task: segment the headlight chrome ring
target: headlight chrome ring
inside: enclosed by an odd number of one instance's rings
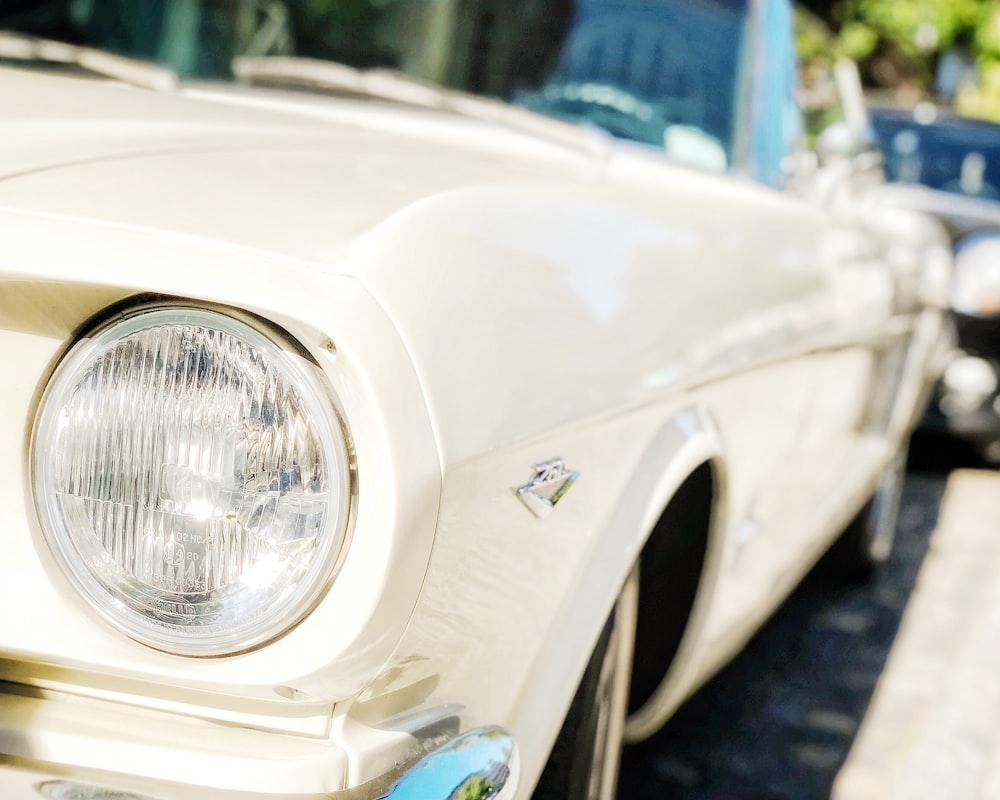
[[[142,307],[97,327],[74,344],[56,367],[43,394],[32,434],[30,457],[34,499],[45,540],[72,583],[108,621],[138,641],[171,653],[206,656],[231,654],[254,648],[287,632],[316,605],[328,589],[347,540],[354,471],[350,440],[335,398],[318,366],[266,328],[203,307]]]

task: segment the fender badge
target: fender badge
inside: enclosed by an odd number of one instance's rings
[[[535,473],[529,482],[523,486],[512,488],[513,492],[536,517],[544,519],[565,494],[579,476],[578,472],[567,470],[563,458],[556,458],[534,466]]]

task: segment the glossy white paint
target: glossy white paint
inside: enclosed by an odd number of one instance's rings
[[[303,757],[319,741],[330,755],[323,768],[300,778],[309,792],[376,779],[418,746],[408,732],[502,724],[518,741],[524,797],[537,777],[596,637],[653,524],[674,491],[699,464],[712,460],[721,487],[705,583],[679,656],[652,704],[633,721],[632,736],[648,732],[745,640],[863,502],[911,422],[937,335],[936,313],[898,304],[897,276],[922,266],[908,249],[895,268],[880,245],[881,210],[864,206],[827,207],[742,180],[682,168],[643,148],[530,134],[431,112],[211,88],[169,98],[98,83],[0,71],[0,89],[7,103],[0,137],[0,345],[8,384],[0,433],[0,679],[54,691],[21,718],[29,756],[59,761],[76,740],[54,736],[37,746],[64,693],[86,697],[103,717],[108,699],[159,713],[296,733]],[[322,603],[299,627],[267,647],[229,659],[190,659],[153,651],[112,630],[81,605],[45,550],[25,485],[26,443],[34,405],[55,357],[89,316],[141,292],[243,308],[287,330],[312,353],[341,399],[358,456],[359,496],[353,539],[342,570]],[[581,476],[545,522],[531,516],[511,490],[530,478],[533,465],[557,456]],[[897,401],[888,421],[875,419],[867,401],[887,378]],[[138,752],[128,768],[151,777],[167,743]],[[919,331],[898,378],[880,369],[892,347],[904,345]],[[22,701],[0,696],[0,717]],[[264,789],[281,783],[276,766]]]
[[[36,696],[9,694],[3,696],[0,732],[4,742],[4,755],[36,762],[60,764],[71,770],[113,775],[128,765],[128,773],[161,782],[189,785],[202,786],[209,792],[220,789],[247,792],[268,792],[284,796],[341,790],[346,772],[345,753],[324,737],[308,739],[278,735],[249,727],[223,727],[203,720],[63,696],[43,691]],[[20,794],[3,796],[20,798]]]

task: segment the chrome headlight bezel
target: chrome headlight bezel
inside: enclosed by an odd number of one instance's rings
[[[231,309],[193,303],[156,302],[132,306],[87,328],[62,355],[49,375],[35,413],[29,446],[30,490],[44,540],[69,583],[113,626],[140,643],[173,654],[189,656],[220,656],[248,652],[285,635],[314,610],[328,592],[349,546],[357,491],[357,474],[352,440],[338,398],[319,365],[291,336],[257,317]],[[95,531],[72,530],[55,492],[60,424],[66,428],[66,404],[102,357],[141,332],[170,327],[196,327],[259,354],[265,370],[278,375],[293,406],[300,406],[313,427],[309,429],[329,483],[319,532],[314,536],[316,553],[287,585],[263,579],[276,574],[272,557],[267,569],[254,561],[246,578],[256,570],[257,594],[250,587],[244,594],[252,607],[243,607],[220,586],[220,600],[205,600],[206,592],[183,592],[142,586],[134,597],[100,569],[115,570]],[[208,609],[213,622],[195,624],[194,607]],[[314,496],[303,501],[315,517],[317,502]],[[125,425],[121,438],[139,435]],[[245,489],[233,486],[231,494],[242,498]],[[210,406],[203,393],[191,401]],[[287,541],[266,542],[275,549]],[[279,489],[275,509],[285,495]],[[152,473],[165,466],[153,464]],[[190,594],[201,598],[192,604]]]
[[[988,229],[971,233],[957,243],[954,252],[954,274],[951,291],[951,306],[954,311],[971,316],[994,317],[1000,315],[1000,230]]]

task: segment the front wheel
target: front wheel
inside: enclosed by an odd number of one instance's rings
[[[627,706],[638,597],[638,570],[636,566],[626,581],[595,647],[533,796],[533,800],[609,800],[614,799]]]

